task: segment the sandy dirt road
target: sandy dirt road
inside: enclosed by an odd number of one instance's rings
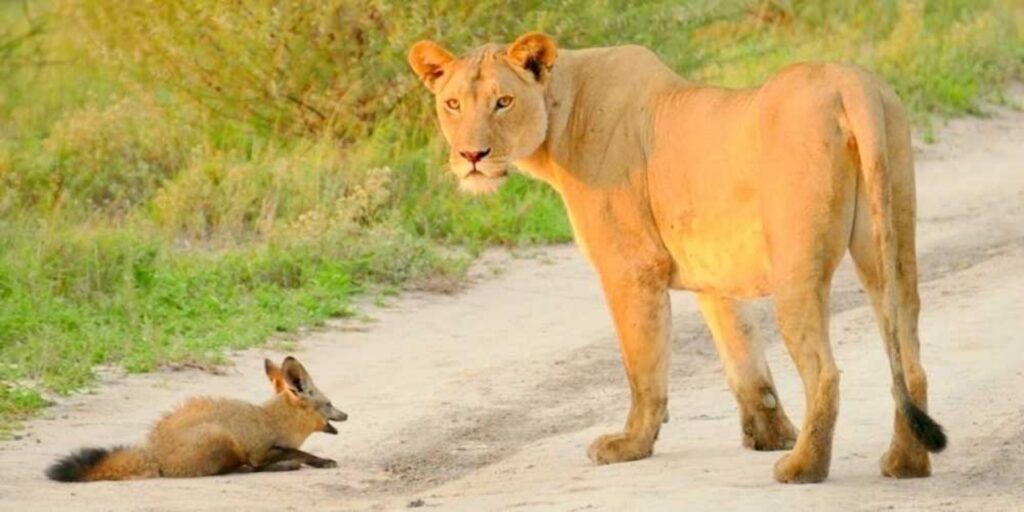
[[[892,409],[887,364],[872,316],[847,260],[838,275],[833,294],[832,339],[842,376],[840,413],[830,480],[814,486],[783,486],[772,481],[772,463],[781,454],[748,451],[741,447],[738,419],[710,340],[688,293],[673,296],[674,340],[669,424],[664,427],[652,459],[598,468],[584,454],[593,436],[620,428],[629,400],[612,328],[594,273],[572,246],[543,249],[526,258],[488,257],[477,266],[477,282],[454,296],[406,294],[387,307],[368,310],[373,322],[346,321],[301,340],[295,353],[337,405],[351,414],[338,436],[314,435],[305,448],[338,460],[338,469],[191,479],[69,485],[45,481],[41,471],[56,457],[80,446],[137,442],[161,412],[190,395],[223,395],[261,402],[271,390],[262,373],[262,356],[282,357],[280,353],[256,350],[239,354],[225,376],[194,371],[106,377],[95,393],[68,398],[28,425],[21,439],[0,444],[0,511],[209,510],[397,510],[411,506],[455,510],[1024,510],[1024,114],[1004,111],[992,118],[955,121],[940,133],[941,144],[920,148],[917,158],[921,271],[923,360],[930,376],[931,410],[950,435],[949,449],[933,459],[934,478],[898,482],[880,477],[876,461],[890,442]],[[776,336],[766,302],[761,301],[762,326],[782,400],[798,426],[803,407],[797,375]]]

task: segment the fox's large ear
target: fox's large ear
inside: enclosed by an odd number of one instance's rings
[[[314,388],[312,378],[300,362],[294,358],[289,356],[284,359],[281,369],[284,376],[284,380],[292,391],[297,394],[309,394]]]
[[[512,64],[528,72],[538,82],[543,83],[549,78],[551,69],[557,57],[557,48],[554,40],[545,34],[537,32],[532,32],[519,37],[507,50],[506,56]]]
[[[453,55],[435,42],[428,40],[423,40],[414,44],[410,49],[408,56],[409,65],[430,91],[435,92],[436,81],[444,75],[444,66],[454,59]]]
[[[285,376],[281,367],[274,363],[269,359],[265,359],[265,371],[268,378],[274,387],[275,393],[280,394],[287,393],[292,394],[288,384],[286,383]]]

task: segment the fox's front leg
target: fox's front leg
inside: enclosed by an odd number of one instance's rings
[[[283,460],[275,462],[264,464],[254,467],[251,471],[260,472],[271,472],[292,471],[300,469],[302,465],[302,462],[295,460]],[[245,473],[250,471],[241,471]]]
[[[650,456],[661,425],[667,417],[667,376],[669,364],[670,305],[667,289],[668,281],[668,263],[658,258],[647,264],[638,263],[635,253],[627,265],[610,264],[606,267],[599,265],[604,291],[618,332],[621,353],[631,391],[631,406],[623,432],[600,436],[589,446],[588,455],[593,462],[603,464],[635,460]]]
[[[267,453],[263,460],[256,467],[256,471],[285,470],[290,470],[297,469],[303,464],[318,468],[332,468],[337,467],[337,462],[331,459],[321,458],[307,452],[292,448],[274,446]]]
[[[297,458],[300,458],[303,463],[312,467],[319,468],[336,468],[338,465],[336,461],[332,459],[322,458],[301,450],[291,449],[291,451],[295,453]]]

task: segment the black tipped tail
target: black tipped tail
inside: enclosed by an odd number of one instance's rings
[[[76,482],[85,481],[90,471],[110,455],[114,450],[102,448],[83,448],[60,459],[49,467],[45,473],[49,479],[60,482]]]
[[[947,438],[942,427],[931,418],[926,412],[922,410],[909,400],[904,400],[902,410],[905,418],[911,431],[929,452],[936,453],[940,452],[945,449],[947,442]]]

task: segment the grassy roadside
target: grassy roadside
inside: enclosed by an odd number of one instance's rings
[[[117,364],[131,371],[148,371],[166,364],[218,364],[228,350],[259,345],[274,333],[291,331],[349,312],[351,297],[375,286],[399,287],[436,278],[457,279],[467,262],[446,249],[459,246],[468,254],[485,245],[566,241],[571,234],[556,194],[518,175],[494,197],[474,200],[459,196],[442,169],[444,148],[437,137],[427,94],[405,68],[404,51],[415,40],[430,36],[459,51],[487,39],[508,40],[527,30],[548,30],[567,48],[638,42],[655,49],[679,72],[693,79],[739,87],[754,84],[791,61],[811,59],[857,62],[881,73],[900,93],[927,139],[937,117],[975,113],[980,101],[1000,101],[1006,83],[1024,72],[1024,5],[1012,0],[854,1],[714,0],[633,2],[569,0],[555,4],[530,1],[307,1],[272,11],[251,0],[243,10],[215,2],[139,0],[129,7],[99,0],[0,3],[0,433],[47,403],[44,397],[90,386],[96,364]]]

